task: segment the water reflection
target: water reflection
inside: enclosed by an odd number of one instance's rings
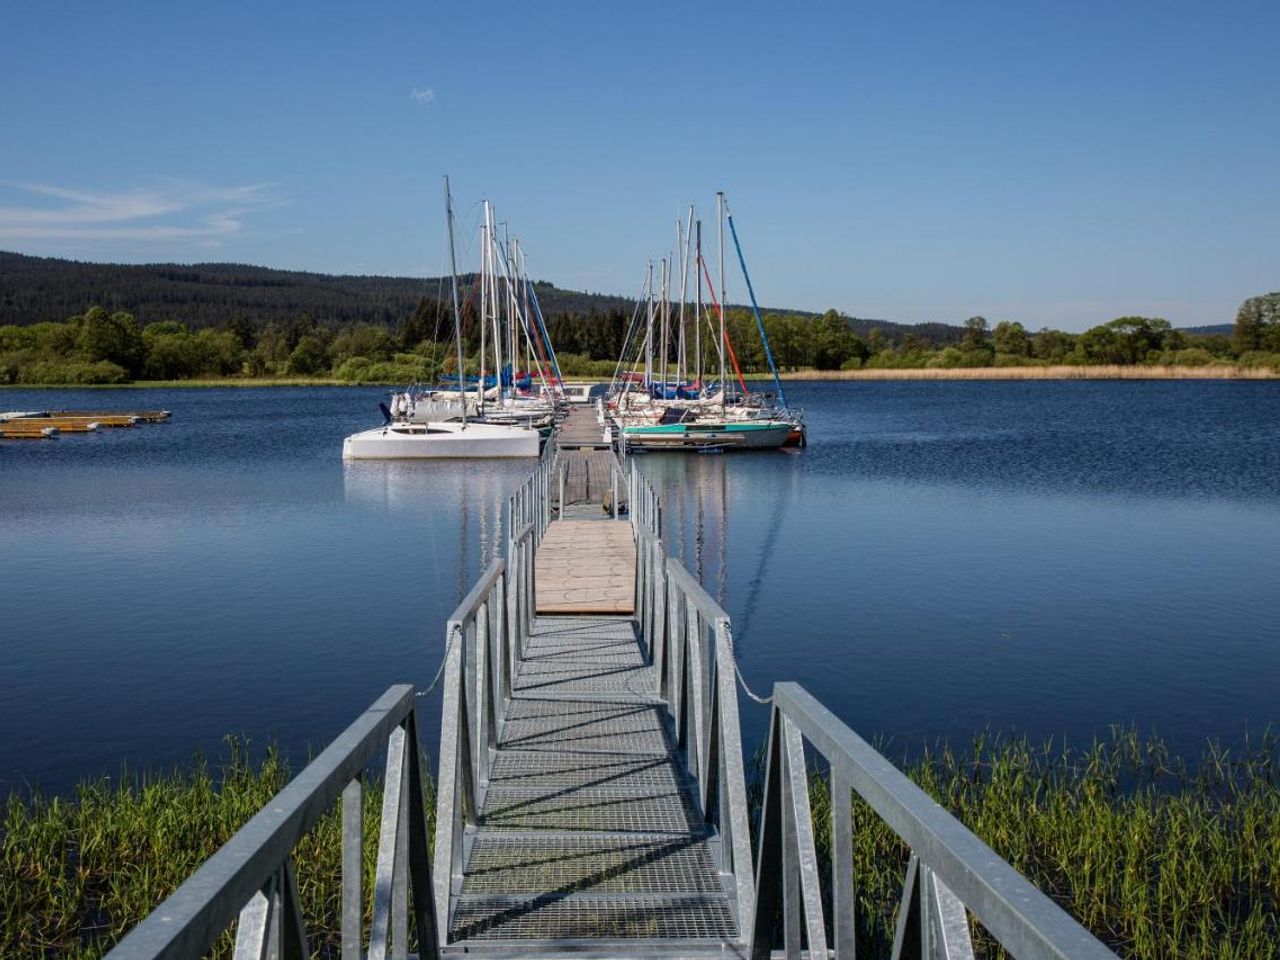
[[[456,554],[459,583],[457,600],[465,596],[471,580],[505,552],[507,498],[530,470],[527,462],[510,460],[480,461],[344,461],[341,469],[346,504],[363,508],[375,508],[385,514],[395,514],[405,521],[415,518],[436,521],[449,518],[455,522],[457,537]]]
[[[794,400],[806,408],[813,444],[801,453],[637,456],[663,495],[667,544],[733,617],[742,670],[757,691],[780,679],[800,680],[861,733],[917,742],[993,727],[1082,741],[1117,721],[1157,729],[1193,752],[1206,734],[1228,741],[1276,719],[1276,583],[1280,581],[1280,384],[848,384],[794,384]],[[341,437],[370,425],[382,388],[8,393],[8,408],[160,406],[175,411],[170,424],[0,449],[0,582],[17,586],[0,622],[5,708],[0,742],[0,790],[32,780],[59,791],[85,775],[186,761],[197,746],[214,753],[227,732],[278,741],[298,757],[323,744],[391,683],[429,683],[440,661],[446,617],[503,546],[506,498],[532,467],[531,462],[341,462]],[[744,703],[747,741],[759,742],[768,714]],[[424,701],[422,742],[436,743],[439,701]]]
[[[800,680],[859,731],[917,744],[992,727],[1083,742],[1115,722],[1156,730],[1193,754],[1205,735],[1236,741],[1246,729],[1278,720],[1272,686],[1280,671],[1273,585],[1280,573],[1280,393],[1220,384],[1090,384],[1046,385],[804,384],[797,391],[810,417],[812,445],[803,452],[714,456],[651,454],[636,458],[664,497],[665,540],[734,619],[738,654],[747,680],[759,691],[782,679]],[[748,708],[743,714],[749,740],[762,736],[765,717]]]

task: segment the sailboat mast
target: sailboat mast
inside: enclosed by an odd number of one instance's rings
[[[497,387],[497,395],[500,408],[502,397],[501,381],[503,362],[503,354],[501,338],[501,311],[497,272],[497,251],[496,222],[493,217],[492,208],[487,206],[486,211],[489,224],[488,239],[490,263],[492,270],[491,284],[492,288],[492,312],[495,380]]]
[[[725,287],[724,246],[724,192],[717,192],[718,246],[720,291],[719,304],[720,376],[722,397],[721,408],[723,414],[727,393],[727,373],[725,363],[725,346],[727,342],[725,323],[726,296]]]
[[[516,311],[516,295],[510,269],[510,264],[512,257],[512,249],[508,223],[504,221],[503,262],[504,283],[507,293],[508,322],[506,326],[509,362],[512,368],[511,397],[515,396],[515,372],[520,351],[516,327],[517,322]]]
[[[695,272],[696,276],[696,304],[694,325],[695,337],[695,365],[700,399],[702,388],[701,380],[703,368],[701,346],[701,328],[703,316],[703,301],[702,297],[703,283],[703,269],[701,243],[701,219],[696,222]]]
[[[660,339],[661,361],[660,366],[662,387],[661,388],[662,398],[665,399],[668,375],[669,335],[670,328],[669,313],[668,278],[669,274],[668,259],[664,257],[661,263],[661,334]]]
[[[682,384],[686,381],[688,370],[686,323],[685,309],[687,297],[687,282],[689,251],[691,236],[693,208],[691,204],[689,211],[689,226],[686,230],[677,219],[677,228],[678,248],[681,252],[681,282],[679,316],[679,358],[678,381]]]
[[[455,339],[457,355],[457,371],[459,394],[462,411],[462,423],[464,430],[467,422],[466,413],[466,402],[463,377],[463,353],[461,335],[461,327],[454,234],[454,221],[451,200],[449,177],[444,175],[444,187],[452,285],[452,298],[455,326]]]
[[[647,265],[646,282],[646,328],[645,351],[645,383],[646,391],[649,391],[652,385],[653,359],[653,330],[654,310],[652,277],[653,271],[653,264],[650,260]]]
[[[532,387],[532,372],[534,359],[531,337],[532,317],[531,319],[527,290],[521,282],[517,288],[517,296],[521,304],[521,318],[524,325],[526,356],[525,371],[529,376],[531,389]],[[522,256],[519,240],[515,239],[513,243],[512,260],[510,266],[513,282],[518,281],[520,277],[519,266]]]
[[[487,329],[489,320],[491,293],[491,282],[489,264],[489,204],[487,199],[484,203],[484,223],[481,233],[482,240],[481,249],[481,285],[482,289],[480,323],[480,350],[477,389],[477,402],[479,413],[483,416],[486,371],[487,343]]]

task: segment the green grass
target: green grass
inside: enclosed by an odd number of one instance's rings
[[[1034,746],[1024,740],[979,736],[964,751],[942,746],[905,764],[908,774],[1021,871],[1124,957],[1266,960],[1280,955],[1280,742],[1269,736],[1235,753],[1210,745],[1191,766],[1172,756],[1159,741],[1119,732],[1083,751]],[[72,798],[12,794],[5,807],[0,848],[0,958],[98,957],[185,879],[288,781],[291,772],[275,750],[251,764],[244,743],[230,738],[223,758],[155,775],[129,776],[83,784]],[[908,851],[870,809],[857,800],[853,806],[860,957],[887,956]],[[336,956],[339,926],[340,823],[337,805],[294,850],[305,920],[316,956]],[[828,871],[830,798],[826,780],[814,774],[810,783],[821,865]],[[372,783],[365,792],[365,889],[371,889],[381,790]],[[229,956],[232,940],[229,932],[219,940],[214,956]],[[999,956],[978,930],[980,952]],[[428,823],[434,804],[428,782]]]

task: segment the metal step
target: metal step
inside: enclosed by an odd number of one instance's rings
[[[623,895],[607,896],[549,893],[531,896],[462,896],[457,901],[450,940],[464,941],[502,941],[525,940],[546,941],[615,939],[735,941],[739,932],[725,895],[688,894],[664,896]]]
[[[648,702],[605,702],[576,699],[536,699],[520,698],[511,700],[499,743],[499,750],[524,750],[595,751],[616,754],[642,754],[669,755],[673,750],[662,707]]]
[[[656,790],[647,794],[636,791],[593,788],[581,789],[567,788],[549,793],[544,789],[496,788],[490,785],[480,823],[485,830],[502,829],[576,831],[609,831],[623,833],[699,833],[703,826],[686,789]]]
[[[567,788],[605,787],[645,791],[660,790],[677,791],[687,783],[684,772],[672,755],[629,754],[600,752],[592,753],[561,751],[508,750],[497,752],[491,770],[489,783],[491,788],[520,787],[549,791]]]
[[[702,837],[639,834],[628,837],[610,836],[506,836],[483,830],[475,836],[462,892],[464,896],[488,895],[591,894],[671,895],[676,894],[724,894],[708,842]]]

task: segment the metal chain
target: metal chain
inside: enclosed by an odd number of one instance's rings
[[[728,644],[735,674],[739,685],[749,698],[762,705],[768,705],[772,703],[772,695],[763,697],[754,692],[748,684],[739,666],[734,639],[731,628],[728,632]]]
[[[456,635],[462,635],[461,627],[457,627],[450,631],[449,637],[445,647],[440,665],[434,678],[429,686],[425,689],[416,693],[416,697],[423,698],[429,696],[435,689],[442,677],[448,660],[449,654],[453,646]]]

